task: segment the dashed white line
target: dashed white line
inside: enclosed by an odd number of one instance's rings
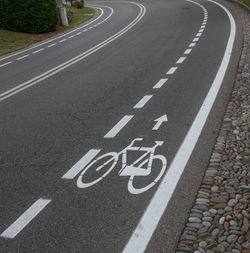
[[[188,49],[183,53],[186,54],[190,54],[190,53],[192,50],[193,49]]]
[[[205,30],[203,29],[201,29],[200,28],[199,33],[201,33]]]
[[[187,57],[180,57],[176,63],[179,64],[183,63],[186,58]]]
[[[197,42],[199,39],[200,38],[195,38],[194,37],[193,42]]]
[[[35,54],[44,50],[44,48],[41,48],[41,49],[34,51],[33,54]]]
[[[202,34],[203,33],[197,33],[196,37],[200,37]]]
[[[136,109],[143,108],[146,103],[151,99],[153,95],[146,95],[133,107]]]
[[[63,39],[58,42],[61,43],[67,40],[65,39]]]
[[[69,39],[75,37],[75,35],[72,35],[67,38]]]
[[[63,179],[74,179],[81,170],[101,151],[100,149],[91,149],[70,169],[67,173],[62,176]]]
[[[32,220],[52,201],[48,199],[41,199],[43,198],[39,199],[29,208],[11,225],[1,234],[1,237],[8,238],[15,238],[15,236],[23,230]]]
[[[10,61],[8,62],[0,65],[0,67],[2,67],[12,63],[12,61]]]
[[[169,75],[174,74],[174,73],[177,69],[179,67],[173,67],[171,68],[170,68],[168,72],[165,74]]]
[[[111,138],[115,137],[126,124],[135,116],[133,115],[125,115],[109,132],[103,137],[106,138]]]
[[[53,43],[53,44],[46,46],[49,48],[54,46],[58,43]]]
[[[77,33],[75,34],[78,35],[79,35],[83,32],[79,32]]]
[[[154,89],[158,89],[162,87],[166,82],[168,79],[169,78],[163,78],[165,79],[160,79],[155,85],[153,88]]]
[[[29,56],[29,54],[25,55],[16,59],[16,60],[20,60],[25,58]]]
[[[202,25],[201,28],[205,28],[205,25]]]
[[[196,44],[197,43],[192,43],[188,46],[190,47],[194,47]]]

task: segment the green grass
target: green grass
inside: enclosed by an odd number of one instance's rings
[[[33,44],[44,40],[54,36],[69,29],[73,28],[83,23],[92,18],[95,13],[95,10],[87,7],[80,9],[74,8],[76,7],[71,7],[67,6],[67,8],[69,8],[73,10],[74,14],[73,19],[69,26],[67,27],[58,26],[56,30],[57,31],[47,33],[39,34],[32,34],[16,32],[0,29],[0,55],[3,55],[26,47]]]
[[[240,0],[240,1],[250,7],[250,0]]]

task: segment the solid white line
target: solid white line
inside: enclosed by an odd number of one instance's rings
[[[53,44],[46,46],[49,48],[54,46],[58,43],[53,43]]]
[[[71,31],[61,35],[54,38],[41,43],[37,45],[24,50],[16,53],[14,53],[6,57],[0,59],[0,61],[2,61],[6,59],[14,56],[25,52],[33,49],[43,45],[49,43],[58,39],[74,32],[87,26],[96,21],[102,17],[104,13],[102,9],[94,6],[91,6],[98,9],[102,12],[101,13],[97,18],[86,24]],[[107,6],[105,6],[108,8],[111,8]]]
[[[135,116],[133,115],[125,115],[109,132],[103,137],[106,138],[111,138],[115,137],[126,124]]]
[[[151,99],[153,95],[146,95],[133,107],[136,109],[143,108],[146,103]]]
[[[183,53],[186,54],[190,54],[190,53],[192,50],[193,49],[188,49]]]
[[[69,60],[57,66],[30,80],[15,87],[0,94],[0,102],[36,84],[56,74],[74,64],[82,60],[95,52],[99,50],[110,43],[124,34],[137,24],[144,16],[146,12],[146,8],[142,5],[135,2],[129,2],[125,1],[123,2],[130,3],[136,5],[140,8],[140,12],[134,20],[121,30],[105,40],[93,47],[88,50]],[[118,1],[121,2],[123,1]]]
[[[0,65],[0,67],[2,67],[12,63],[12,61],[10,61],[8,62]]]
[[[187,57],[180,57],[176,63],[176,64],[180,64],[183,63],[186,58]]]
[[[65,39],[63,39],[58,42],[61,43],[67,40]]]
[[[230,12],[222,5],[212,0],[208,0],[224,9],[229,18],[231,27],[230,35],[226,47],[223,59],[217,73],[212,85],[192,125],[171,164],[149,204],[140,221],[123,251],[123,253],[140,253],[144,252],[169,202],[187,163],[197,142],[217,95],[221,85],[229,63],[234,42],[236,30],[235,27],[235,22]]]
[[[193,42],[197,42],[199,40],[198,36],[197,38],[195,38],[194,37]]]
[[[63,179],[71,179],[75,178],[80,171],[96,156],[101,150],[99,149],[91,149],[72,167],[69,171],[62,176]]]
[[[196,37],[200,37],[202,34],[203,33],[197,33]]]
[[[173,67],[171,68],[170,68],[168,72],[165,74],[169,75],[174,74],[174,73],[177,69],[179,67]]]
[[[163,78],[165,79],[160,79],[155,85],[153,88],[154,89],[158,89],[162,87],[166,82],[168,79],[169,78]]]
[[[188,46],[190,47],[194,47],[196,44],[197,43],[192,43]]]
[[[44,48],[41,48],[41,49],[34,51],[33,54],[35,54],[44,50]]]
[[[16,59],[17,61],[25,58],[29,56],[29,54],[28,54],[26,55],[25,55]]]
[[[15,236],[19,233],[36,217],[51,201],[52,200],[46,199],[39,199],[28,209],[11,225],[3,232],[0,236],[6,238],[11,238],[9,239],[15,238]]]

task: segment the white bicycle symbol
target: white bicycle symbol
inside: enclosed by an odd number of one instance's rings
[[[121,176],[129,176],[128,187],[128,191],[133,194],[138,194],[142,193],[146,191],[155,185],[160,179],[163,175],[166,169],[167,163],[166,158],[162,155],[156,155],[154,154],[157,147],[163,145],[164,141],[155,141],[155,145],[152,147],[141,147],[133,146],[136,141],[142,141],[144,138],[135,138],[129,145],[118,153],[116,152],[110,152],[103,155],[97,158],[90,163],[81,173],[77,180],[77,186],[80,188],[86,188],[92,186],[100,181],[110,173],[117,163],[120,155],[122,155],[122,166],[118,174]],[[159,173],[155,179],[145,187],[138,188],[134,187],[133,182],[134,178],[138,176],[146,176],[150,175],[152,167],[153,160],[157,160],[161,160],[162,166]],[[84,182],[86,179],[86,172],[90,170],[94,169],[95,166],[99,166],[94,170],[100,173],[102,168],[111,163],[111,165],[102,175],[95,179],[90,182]],[[127,166],[127,151],[144,151],[146,152],[142,155],[131,164]],[[100,165],[96,165],[97,161],[99,163],[102,159],[106,160]],[[146,169],[141,167],[147,164]],[[108,156],[111,158],[107,160]],[[150,156],[147,158],[145,157]]]

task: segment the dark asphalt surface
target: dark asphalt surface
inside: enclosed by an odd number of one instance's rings
[[[199,30],[203,19],[203,12],[199,6],[184,0],[139,1],[148,9],[142,20],[120,37],[86,58],[37,84],[5,100],[0,102],[0,233],[7,228],[39,198],[47,198],[53,201],[13,239],[0,238],[0,252],[121,252],[128,241],[157,188],[158,183],[151,189],[139,195],[133,195],[128,192],[128,177],[118,177],[119,166],[115,167],[105,179],[90,188],[79,189],[76,184],[77,178],[68,181],[60,178],[91,149],[102,149],[101,154],[113,151],[118,152],[130,144],[132,140],[139,137],[144,139],[143,146],[152,147],[156,141],[164,141],[164,145],[156,149],[156,154],[164,155],[170,164],[194,119],[213,81],[223,57],[230,30],[229,21],[224,11],[212,3],[205,1],[197,1],[208,9],[208,22],[204,32],[191,53],[161,89],[151,89],[162,78],[166,78],[166,73],[183,54]],[[174,252],[178,237],[184,224],[188,209],[196,193],[216,135],[233,80],[241,45],[241,31],[238,29],[231,63],[217,100],[202,134],[180,182],[150,243],[147,252]],[[0,65],[9,61],[14,62],[0,69],[0,94],[49,70],[89,49],[118,32],[134,20],[139,13],[139,7],[133,4],[115,1],[92,2],[91,4],[113,7],[113,15],[102,24],[68,41],[34,54],[32,52],[48,45],[0,61]],[[102,137],[125,115],[134,115],[133,119],[123,128],[115,138],[107,139]],[[158,131],[152,131],[156,118],[168,114],[168,122],[163,124]],[[154,95],[142,109],[132,108],[144,95]],[[110,8],[102,7],[105,13],[98,21],[105,19],[111,12]],[[141,185],[145,182],[140,176],[135,183]],[[26,54],[30,56],[18,61],[14,60]],[[137,154],[131,152],[131,162]],[[240,21],[236,18],[236,23],[240,25]]]

